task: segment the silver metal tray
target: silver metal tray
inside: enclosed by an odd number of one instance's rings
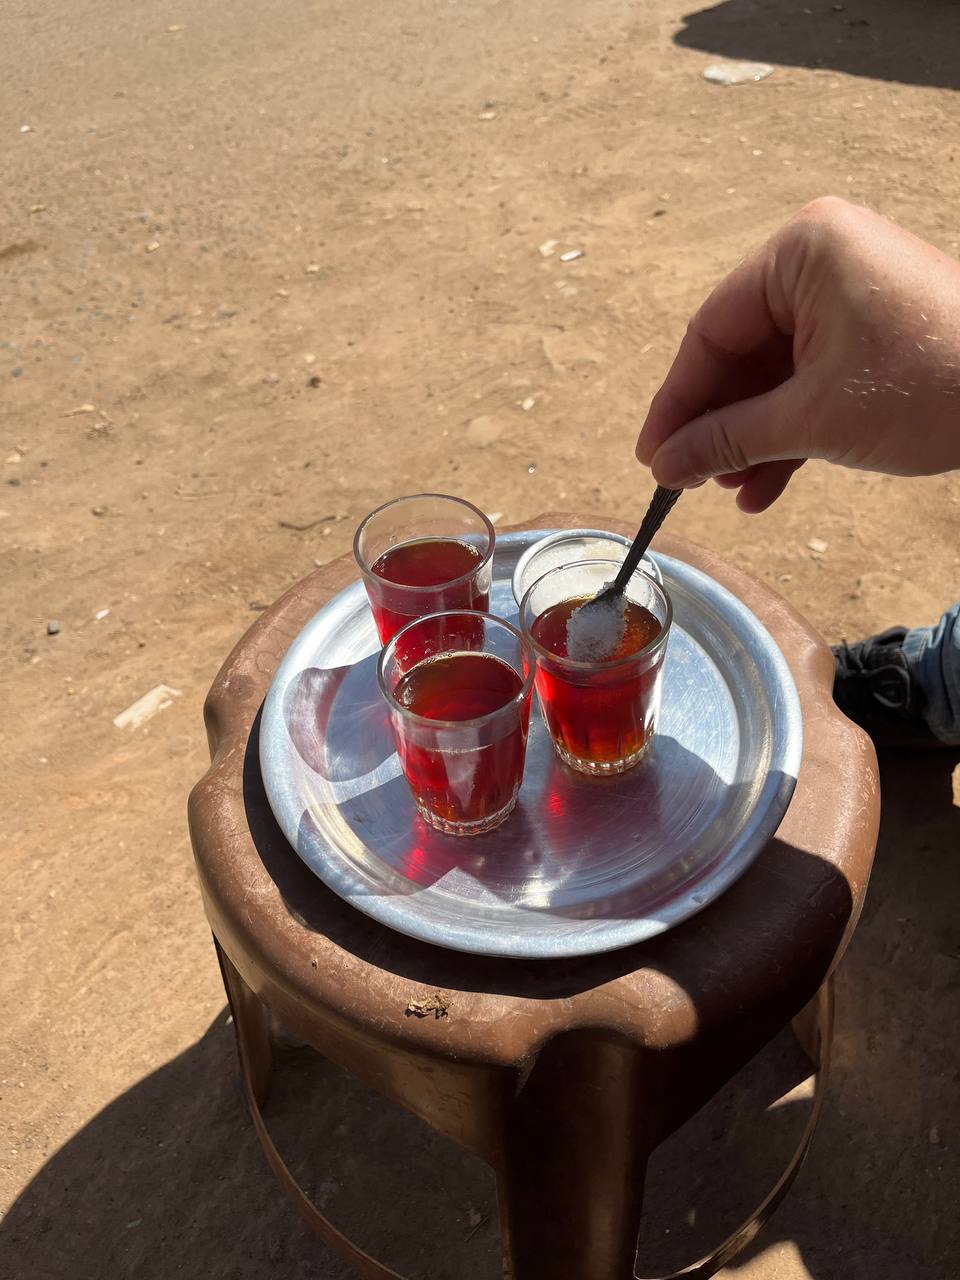
[[[666,659],[662,707],[653,749],[637,768],[617,778],[595,779],[573,773],[557,759],[536,705],[533,710],[525,774],[516,811],[500,829],[483,837],[457,838],[436,833],[418,818],[399,764],[375,674],[379,645],[363,587],[358,581],[327,603],[293,642],[272,681],[261,722],[260,757],[265,788],[278,823],[301,858],[335,893],[387,926],[435,944],[475,953],[523,958],[575,956],[611,950],[651,937],[703,909],[743,873],[776,830],[792,796],[802,752],[802,723],[798,696],[784,658],[758,618],[714,580],[677,559],[656,556],[675,609]],[[498,536],[490,612],[515,621],[511,579],[519,555],[549,530]]]

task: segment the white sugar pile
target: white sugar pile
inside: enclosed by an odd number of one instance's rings
[[[616,650],[624,636],[626,625],[625,613],[627,600],[621,592],[591,602],[589,607],[581,606],[573,612],[567,622],[567,656],[576,661],[587,662],[600,662],[609,658]]]

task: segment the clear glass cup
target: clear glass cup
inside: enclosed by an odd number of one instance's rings
[[[672,619],[672,605],[663,587],[639,569],[627,584],[626,599],[650,612],[660,627],[656,634],[634,652],[603,661],[577,661],[545,645],[550,623],[542,616],[554,606],[595,596],[616,576],[621,564],[613,560],[588,560],[562,566],[543,575],[527,590],[521,605],[521,624],[536,653],[536,686],[542,713],[559,756],[572,768],[583,773],[602,776],[623,773],[641,760],[651,744],[660,702],[663,663]],[[622,644],[630,643],[630,622]],[[641,615],[637,622],[649,621]],[[642,627],[634,633],[643,636]]]
[[[452,835],[482,834],[500,825],[513,810],[523,774],[535,664],[531,643],[513,626],[488,614],[468,611],[451,611],[427,616],[406,625],[384,647],[378,665],[378,680],[388,707],[401,765],[421,816],[433,827]]]
[[[518,607],[530,586],[547,572],[568,563],[596,559],[610,559],[622,562],[632,544],[632,539],[621,535],[592,529],[571,529],[549,534],[531,545],[517,560],[511,583],[514,598]],[[648,554],[641,559],[639,568],[662,584],[662,573],[655,560]]]
[[[354,554],[362,575],[380,639],[385,645],[406,623],[430,613],[452,610],[488,610],[496,532],[490,520],[476,507],[462,499],[438,494],[420,494],[393,500],[370,513],[359,525],[354,540]]]

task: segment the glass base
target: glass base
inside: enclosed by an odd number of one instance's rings
[[[458,822],[443,818],[431,812],[417,802],[417,809],[421,817],[433,828],[443,833],[458,836],[467,836],[480,835],[490,832],[502,824],[515,809],[517,797],[516,792],[507,805],[494,814],[472,822]]]
[[[563,746],[554,739],[554,745],[558,755],[570,767],[576,771],[590,776],[601,777],[617,776],[629,770],[642,760],[649,750],[654,739],[651,732],[642,747],[634,753],[615,761],[599,762],[574,756]]]

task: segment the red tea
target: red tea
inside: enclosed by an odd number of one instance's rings
[[[601,766],[620,766],[640,758],[652,729],[652,699],[663,654],[644,670],[629,662],[614,668],[570,669],[541,658],[537,663],[536,684],[543,714],[553,739],[563,754],[578,762]],[[661,632],[661,624],[651,611],[633,601],[625,600],[623,632],[602,658],[605,663],[627,658],[650,644]],[[589,597],[578,597],[555,604],[538,617],[531,628],[533,639],[543,648],[563,659],[569,657],[567,627],[571,616]]]
[[[442,819],[454,823],[480,823],[512,805],[523,771],[529,713],[529,700],[514,717],[505,717],[503,726],[496,721],[479,726],[472,744],[467,727],[451,734],[450,750],[443,745],[443,731],[406,724],[397,727],[398,750],[405,776],[419,804]],[[403,676],[393,691],[393,698],[404,708],[428,720],[463,722],[487,716],[510,703],[522,691],[523,679],[511,665],[490,654],[473,652],[454,652],[421,661]]]
[[[481,588],[475,572],[481,567],[483,558],[479,550],[470,544],[454,538],[422,538],[388,548],[371,566],[371,572],[385,584],[377,593],[368,591],[376,625],[382,642],[386,644],[399,629],[415,618],[440,610],[472,610],[486,612],[489,601],[488,591]],[[466,579],[449,588],[444,586],[461,578]],[[391,586],[424,590],[391,590]]]

